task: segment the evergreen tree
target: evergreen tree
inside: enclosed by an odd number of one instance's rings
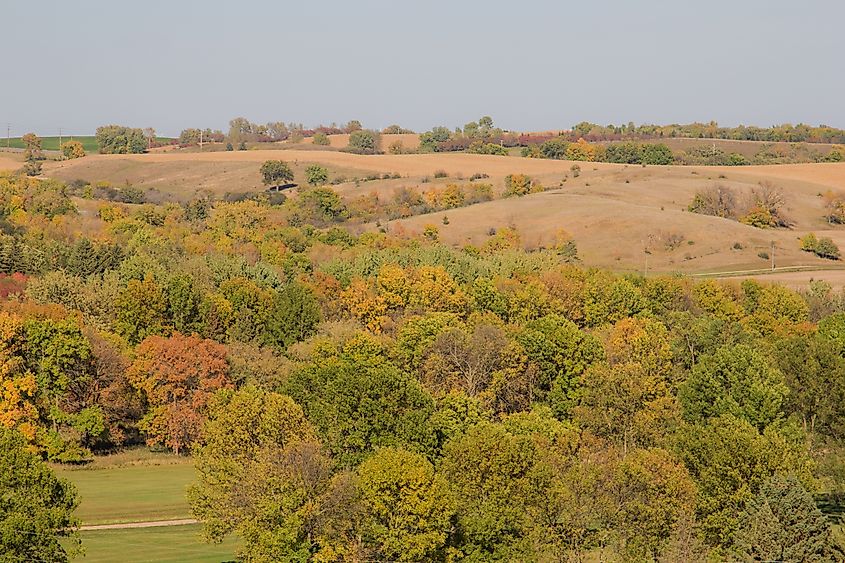
[[[816,506],[812,497],[795,476],[774,476],[762,485],[756,497],[750,501],[741,518],[740,526],[735,539],[735,547],[738,554],[748,560],[793,562],[816,561],[834,561],[830,539],[830,529],[827,519]]]

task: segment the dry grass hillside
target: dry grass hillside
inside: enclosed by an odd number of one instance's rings
[[[418,134],[381,134],[381,140],[382,150],[386,151],[392,143],[399,142],[407,149],[416,150],[419,146],[420,142]],[[336,135],[329,135],[330,147],[340,149],[348,146],[349,138],[349,134],[338,134]],[[313,138],[310,137],[302,140],[301,144],[313,144]]]
[[[558,230],[565,229],[574,237],[584,264],[633,271],[729,272],[768,268],[773,243],[776,266],[805,266],[815,271],[838,265],[799,250],[798,238],[807,231],[830,237],[845,250],[845,227],[829,226],[823,217],[823,192],[845,192],[845,164],[810,164],[732,167],[633,166],[580,162],[580,175],[574,178],[571,162],[455,153],[439,154],[365,156],[333,151],[289,150],[285,152],[253,150],[231,152],[128,155],[95,155],[72,161],[45,163],[45,175],[66,180],[80,178],[153,187],[177,197],[190,197],[199,187],[217,192],[261,189],[258,167],[265,159],[282,158],[293,164],[297,177],[310,162],[327,166],[331,177],[344,176],[350,180],[335,187],[346,199],[373,192],[386,199],[400,186],[424,190],[451,182],[467,182],[471,174],[484,173],[497,192],[501,191],[505,175],[524,172],[541,181],[550,191],[518,198],[499,199],[477,205],[388,222],[386,217],[379,222],[394,232],[419,233],[428,225],[435,225],[446,243],[482,245],[492,231],[510,225],[519,231],[527,248],[552,244]],[[790,229],[757,229],[735,221],[691,213],[686,210],[696,192],[718,184],[732,188],[739,195],[746,193],[766,181],[784,193],[785,213],[794,226]],[[399,174],[401,178],[356,182],[352,179],[380,173]],[[802,283],[818,273],[780,274],[788,283]],[[449,177],[433,179],[435,171],[444,171]]]
[[[0,152],[0,171],[8,171],[15,170],[21,167],[24,162],[20,153],[6,152]]]

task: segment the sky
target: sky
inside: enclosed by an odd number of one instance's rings
[[[617,0],[592,1],[490,0],[299,0],[144,0],[135,2],[108,0],[0,0],[3,52],[0,58],[0,128],[10,122],[13,137],[31,131],[45,136],[59,133],[92,134],[98,125],[113,124],[155,128],[160,135],[176,135],[185,127],[228,129],[228,120],[239,115],[260,123],[271,121],[300,122],[308,126],[359,119],[365,127],[381,128],[394,123],[420,131],[436,125],[455,127],[484,115],[492,116],[497,126],[520,131],[562,129],[584,120],[599,123],[668,123],[717,120],[721,125],[798,123],[823,124],[845,128],[845,53],[840,26],[845,19],[845,3],[840,0]]]

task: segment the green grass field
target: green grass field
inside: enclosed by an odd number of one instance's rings
[[[95,136],[62,136],[62,142],[66,142],[70,140],[76,140],[81,142],[86,153],[96,153],[98,150],[98,145]],[[59,137],[41,137],[42,141],[42,149],[46,150],[59,151]],[[14,137],[8,140],[10,148],[25,148],[23,143],[20,137]],[[7,139],[0,139],[0,146],[7,147]]]
[[[191,518],[186,496],[187,487],[196,477],[191,459],[160,453],[152,453],[145,449],[138,449],[119,454],[96,459],[92,464],[81,468],[53,466],[60,477],[70,480],[77,488],[81,502],[76,512],[83,525],[123,523]],[[81,536],[85,553],[77,561],[120,561],[124,562],[159,561],[228,561],[233,559],[237,546],[237,539],[231,539],[219,545],[211,545],[201,540],[199,524],[164,527],[82,531]]]
[[[99,146],[95,136],[64,136],[60,139],[64,142],[71,140],[75,140],[81,142],[86,153],[93,154],[98,152]],[[59,151],[59,136],[51,136],[49,137],[41,137],[42,141],[42,149],[49,151]],[[21,149],[25,148],[21,138],[19,137],[12,137],[8,142],[9,148],[17,148]],[[157,137],[158,142],[166,143],[172,140],[171,138]],[[0,140],[0,147],[7,147],[7,140],[4,138]]]
[[[212,562],[233,561],[238,541],[230,539],[220,544],[209,544],[200,539],[200,525],[187,525],[185,526],[89,531],[81,533],[85,554],[75,560],[87,563],[119,561],[123,563],[152,561],[159,562]]]
[[[79,491],[80,503],[77,513],[84,524],[105,524],[144,521],[189,518],[190,514],[186,498],[187,485],[195,479],[193,465],[187,460],[183,463],[160,465],[140,465],[99,469],[57,470],[58,474],[74,483]]]

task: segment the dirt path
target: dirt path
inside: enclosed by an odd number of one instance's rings
[[[144,528],[189,525],[198,523],[197,519],[178,519],[176,520],[166,520],[112,524],[96,525],[84,525],[80,527],[81,531],[109,530],[118,529]]]

